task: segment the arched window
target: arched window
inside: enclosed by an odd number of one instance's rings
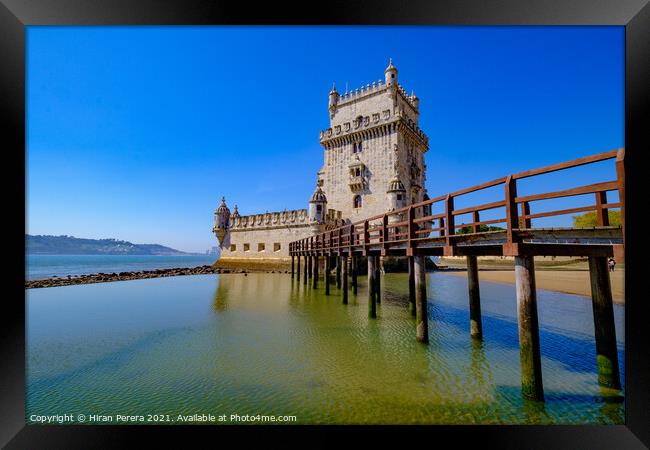
[[[353,207],[356,208],[361,208],[362,206],[362,199],[360,195],[356,195],[353,200]]]

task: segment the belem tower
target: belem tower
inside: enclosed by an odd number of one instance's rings
[[[419,127],[419,99],[412,91],[410,96],[398,81],[398,69],[390,62],[384,73],[384,80],[373,82],[342,95],[333,87],[328,96],[329,128],[320,132],[320,143],[323,148],[324,163],[317,175],[315,190],[309,200],[307,209],[273,212],[241,216],[236,205],[231,213],[224,199],[216,210],[213,230],[219,241],[222,259],[289,259],[289,243],[293,241],[361,220],[428,199],[425,187],[426,167],[423,154],[428,150],[428,138]]]

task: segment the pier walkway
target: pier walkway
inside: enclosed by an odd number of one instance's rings
[[[428,343],[428,331],[425,264],[426,256],[466,256],[468,269],[470,334],[475,339],[483,339],[481,319],[477,256],[514,256],[523,394],[530,399],[543,400],[543,393],[535,285],[534,256],[578,256],[589,257],[599,384],[620,390],[620,383],[611,291],[606,258],[613,256],[620,262],[624,257],[625,189],[624,148],[511,175],[444,195],[293,242],[289,246],[292,263],[292,277],[301,275],[301,257],[305,284],[311,278],[314,288],[318,286],[319,259],[324,256],[325,292],[330,293],[330,271],[336,266],[336,282],[346,305],[348,297],[348,274],[352,291],[356,295],[358,257],[368,257],[369,317],[376,318],[376,304],[381,301],[379,258],[383,256],[407,257],[409,270],[409,305],[416,322],[416,340]],[[611,162],[615,178],[568,189],[553,190],[552,185],[559,182],[556,173],[586,165]],[[597,226],[586,228],[562,228],[534,227],[534,221],[551,217],[571,215],[595,211]],[[544,191],[518,195],[523,180],[537,178]],[[579,203],[591,198],[590,204],[555,210],[554,200],[572,197]],[[621,225],[611,226],[609,219],[609,210],[620,210]],[[489,198],[489,202],[473,203],[471,196]],[[552,180],[540,178],[551,175]]]

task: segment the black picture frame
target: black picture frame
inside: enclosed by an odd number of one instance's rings
[[[131,444],[136,437],[168,444],[178,441],[186,449],[198,437],[223,443],[223,432],[233,433],[237,444],[267,435],[285,442],[312,445],[314,432],[320,432],[319,444],[341,445],[340,431],[361,433],[366,443],[394,438],[407,445],[414,445],[416,437],[431,446],[444,441],[454,446],[472,443],[483,447],[508,448],[578,448],[603,449],[642,448],[650,446],[650,378],[648,308],[642,284],[645,280],[641,252],[643,221],[642,217],[644,168],[642,159],[650,146],[648,128],[648,93],[650,85],[650,7],[647,0],[621,0],[606,2],[595,0],[510,0],[383,1],[332,1],[319,4],[287,5],[271,2],[256,4],[210,0],[49,0],[0,0],[0,110],[2,114],[2,145],[5,170],[2,177],[4,199],[10,204],[3,208],[4,222],[8,227],[4,295],[0,333],[2,360],[0,375],[1,410],[0,443],[11,449],[42,448],[114,448]],[[305,426],[267,427],[103,426],[25,426],[25,293],[24,289],[25,177],[25,82],[26,26],[41,25],[169,25],[255,24],[412,25],[616,25],[625,27],[625,77],[626,217],[626,240],[625,389],[625,426],[461,426],[317,427]]]

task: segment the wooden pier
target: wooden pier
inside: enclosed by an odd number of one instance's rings
[[[528,398],[544,401],[535,284],[534,256],[568,256],[589,258],[599,384],[620,390],[620,382],[610,281],[607,269],[607,258],[613,256],[620,261],[624,258],[625,188],[624,148],[511,175],[441,196],[290,243],[293,276],[294,266],[293,257],[297,258],[296,268],[299,278],[301,257],[311,268],[311,260],[324,255],[326,262],[326,288],[329,295],[329,258],[337,258],[337,287],[341,286],[339,264],[346,268],[349,257],[352,294],[357,294],[358,257],[368,257],[368,316],[373,319],[377,317],[377,304],[380,300],[379,290],[379,258],[385,256],[402,256],[408,258],[409,276],[409,309],[415,317],[416,341],[428,343],[427,290],[426,286],[425,261],[428,256],[467,256],[469,295],[470,337],[483,340],[477,256],[509,256],[515,259],[515,286],[519,332],[522,392]],[[524,195],[517,195],[518,181],[605,161],[614,161],[616,179],[572,188]],[[554,228],[534,227],[532,220],[565,215],[596,211],[597,226],[589,228]],[[566,209],[549,210],[547,200],[571,197],[584,199],[590,197],[594,203]],[[495,197],[493,201],[456,208],[467,195],[481,193]],[[614,209],[620,210],[622,226],[610,226],[608,211]],[[500,230],[480,231],[481,225],[500,225]],[[345,291],[343,303],[347,303],[347,270],[343,269]],[[609,192],[618,192],[618,201],[607,201]],[[314,288],[319,273],[314,264]],[[441,211],[434,213],[436,207]]]

